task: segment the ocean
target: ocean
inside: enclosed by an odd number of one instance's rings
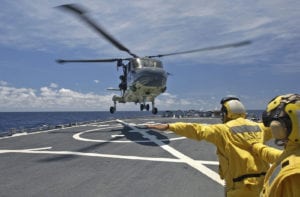
[[[151,112],[131,111],[119,111],[114,114],[105,111],[95,112],[97,111],[93,112],[0,112],[0,134],[15,132],[32,132],[36,130],[44,130],[54,128],[60,125],[71,125],[95,121],[102,121],[115,119],[119,118],[119,119],[139,117],[149,116],[153,116]]]
[[[146,111],[119,111],[114,114],[109,113],[111,112],[103,111],[98,112],[93,112],[0,112],[0,136],[10,134],[21,132],[33,132],[39,130],[43,130],[52,129],[62,125],[67,126],[79,124],[96,121],[104,121],[108,120],[129,118],[142,117],[151,117],[155,116],[150,112]],[[248,114],[250,118],[254,117],[259,119],[261,116],[262,110],[249,110]],[[165,112],[159,112],[156,116],[161,116]]]

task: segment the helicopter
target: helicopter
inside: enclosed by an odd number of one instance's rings
[[[77,4],[65,4],[55,7],[72,13],[73,13],[83,21],[91,28],[118,49],[127,53],[132,57],[126,58],[94,59],[82,59],[70,60],[60,59],[56,60],[59,64],[74,62],[72,63],[84,62],[88,63],[109,62],[116,62],[118,68],[122,68],[123,74],[119,76],[120,82],[118,88],[110,88],[107,90],[114,90],[121,91],[121,95],[115,95],[112,97],[113,105],[109,109],[110,113],[115,113],[117,103],[123,103],[132,102],[136,104],[140,103],[140,111],[146,110],[149,111],[150,109],[149,101],[152,105],[151,110],[153,114],[157,114],[159,110],[155,106],[155,98],[166,91],[167,87],[166,84],[169,73],[164,69],[162,61],[157,59],[165,56],[178,55],[190,53],[236,47],[247,45],[251,43],[249,40],[228,44],[203,48],[177,52],[141,57],[132,52],[111,35],[97,23],[88,16],[88,11]]]

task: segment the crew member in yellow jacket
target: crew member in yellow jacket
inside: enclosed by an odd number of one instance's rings
[[[262,144],[255,139],[256,138],[243,139],[248,142],[249,146],[254,153],[260,156],[263,160],[273,164],[271,168],[268,171],[266,176],[261,194],[262,197],[300,197],[300,94],[287,94],[285,95],[278,96],[269,102],[266,110],[263,114],[263,121],[264,125],[270,127],[276,144],[284,147],[282,151]]]
[[[245,108],[238,98],[234,97],[226,97],[221,100],[222,109],[221,107],[222,120],[223,124],[210,124],[212,125],[193,123],[182,123],[182,122],[167,124],[160,124],[146,125],[149,129],[168,130],[191,139],[200,140],[205,140],[213,144],[217,147],[217,154],[219,161],[219,176],[226,181],[225,194],[228,197],[252,197],[259,196],[259,192],[261,191],[265,174],[269,167],[269,164],[249,152],[248,146],[243,144],[244,142],[238,137],[233,137],[238,134],[242,136],[244,135],[247,137],[249,131],[253,132],[256,138],[258,138],[260,142],[271,139],[271,134],[270,129],[266,127],[261,123],[257,123],[250,120],[246,119],[246,112]]]

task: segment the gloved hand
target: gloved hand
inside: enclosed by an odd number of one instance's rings
[[[169,127],[169,125],[167,124],[148,124],[150,125],[145,125],[150,129],[155,129],[163,131],[167,130]]]

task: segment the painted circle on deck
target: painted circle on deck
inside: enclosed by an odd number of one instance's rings
[[[82,137],[82,135],[93,132],[106,130],[107,129],[113,129],[120,128],[124,127],[122,125],[118,125],[106,127],[103,124],[103,127],[101,127],[94,129],[87,130],[77,133],[73,135],[73,138],[80,141],[97,142],[101,142],[120,143],[149,143],[153,141],[149,140],[113,140],[117,137],[119,137],[123,134],[117,135],[111,135],[111,138],[109,139],[104,140],[102,139],[93,139]],[[159,141],[165,142],[169,141],[173,141],[185,139],[187,138],[183,137],[175,137],[177,138],[162,139]]]

